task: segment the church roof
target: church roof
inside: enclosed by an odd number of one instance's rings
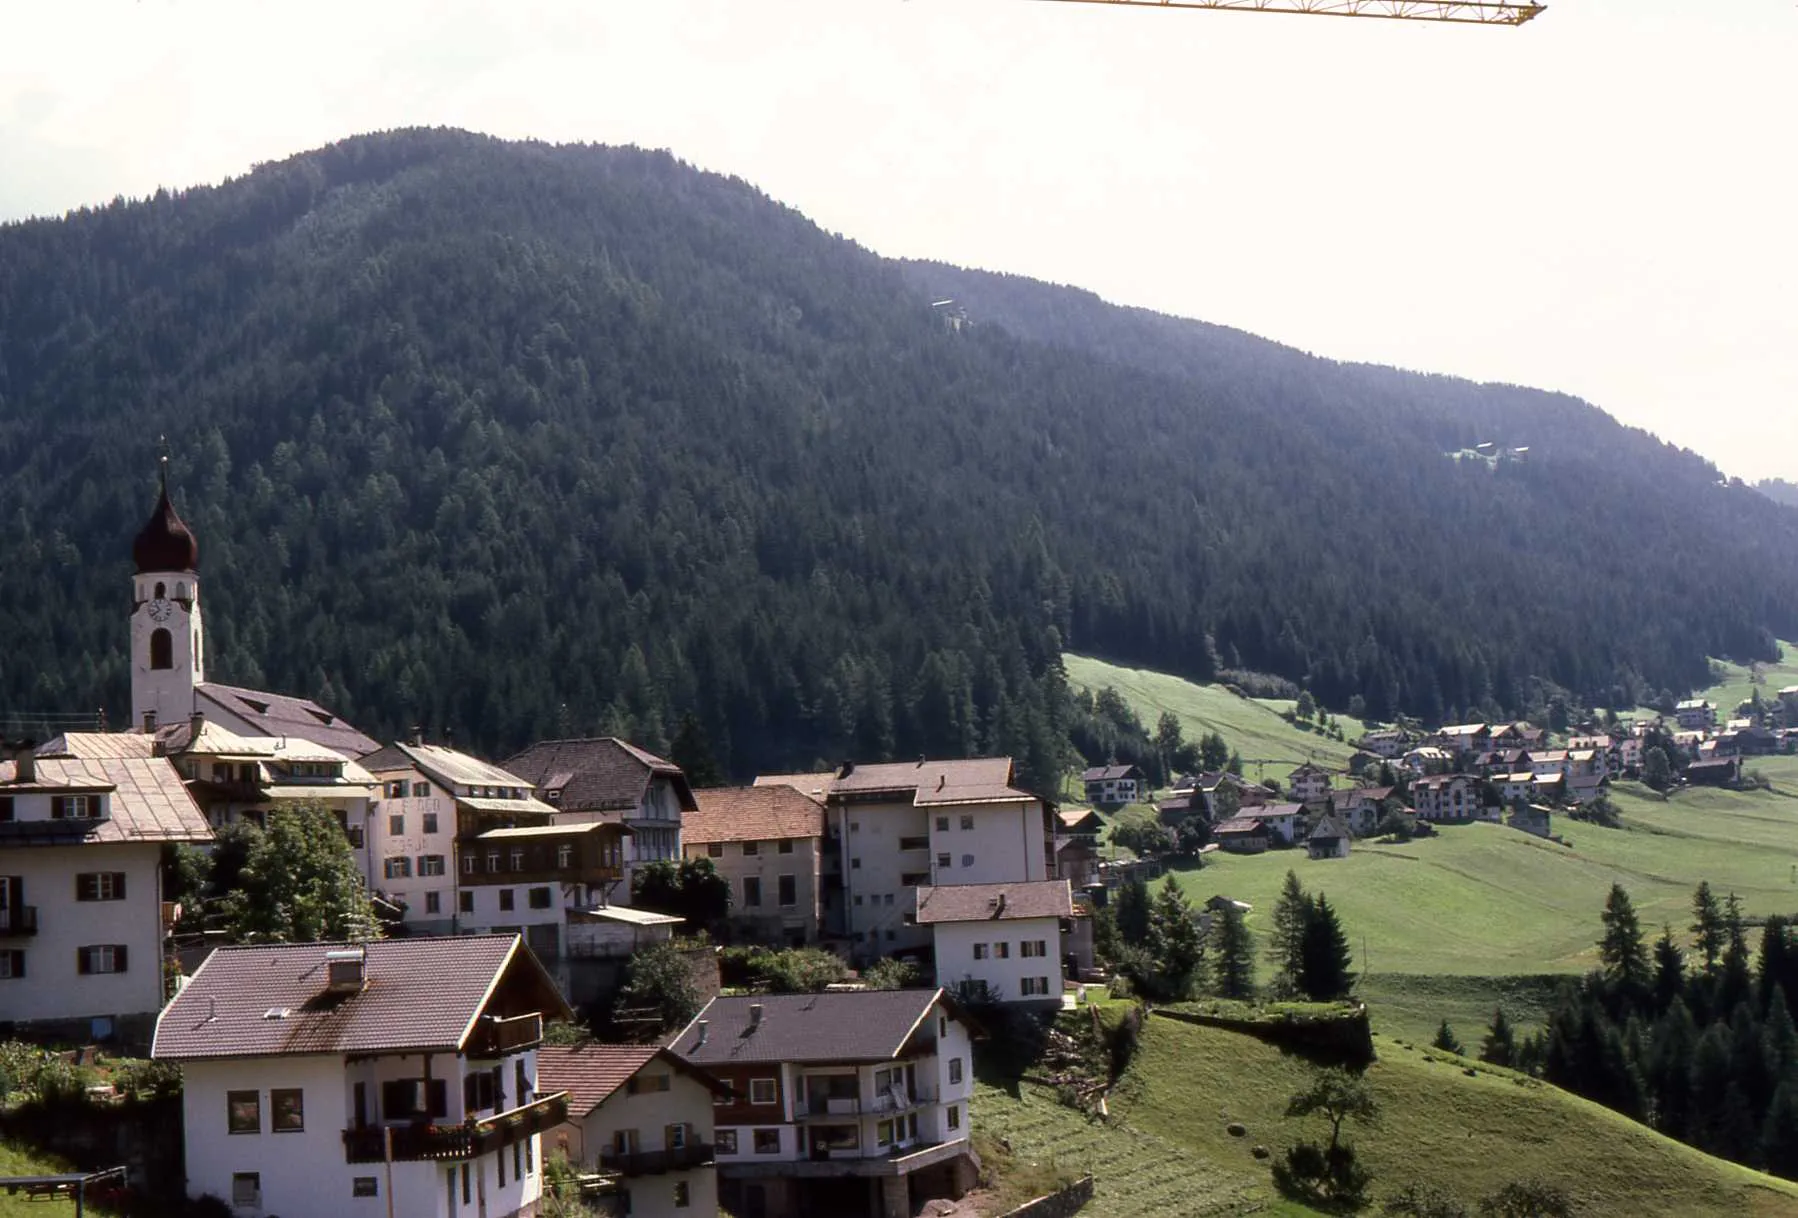
[[[166,482],[149,520],[136,536],[133,545],[133,556],[137,573],[164,572],[196,572],[198,557],[197,539],[176,511],[169,497]]]

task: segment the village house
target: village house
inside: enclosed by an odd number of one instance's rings
[[[1569,804],[1578,806],[1590,804],[1607,794],[1610,780],[1608,774],[1600,772],[1572,777],[1565,780],[1565,799]]]
[[[568,1094],[568,1120],[546,1135],[549,1149],[583,1172],[614,1175],[613,1207],[632,1218],[678,1218],[718,1213],[713,1107],[730,1099],[728,1086],[662,1046],[587,1042],[571,1046],[544,1045],[537,1050],[538,1086],[547,1093]]]
[[[1522,771],[1514,773],[1494,775],[1491,780],[1505,806],[1514,807],[1527,804],[1535,795],[1536,775],[1531,771]]]
[[[1567,750],[1539,750],[1525,754],[1523,760],[1537,777],[1548,777],[1566,774],[1570,770]]]
[[[820,1214],[910,1218],[927,1199],[963,1196],[974,1184],[976,1172],[970,1149],[974,1026],[945,991],[928,989],[715,997],[669,1045],[673,1051],[728,1084],[731,1096],[713,1112],[720,1202],[730,1213],[775,1218]]]
[[[1146,780],[1141,770],[1133,765],[1110,765],[1090,768],[1083,772],[1082,777],[1086,801],[1100,806],[1113,807],[1139,802],[1147,796]]]
[[[1382,729],[1365,734],[1356,743],[1357,747],[1384,759],[1393,760],[1403,756],[1410,746],[1412,738],[1409,733],[1399,729]]]
[[[1717,727],[1717,708],[1706,699],[1690,699],[1676,703],[1675,717],[1680,729],[1690,731],[1706,731]]]
[[[1240,816],[1259,821],[1267,827],[1271,843],[1291,845],[1297,841],[1299,821],[1306,809],[1296,802],[1241,809]]]
[[[1013,767],[1010,758],[847,765],[830,781],[827,793],[827,861],[834,859],[839,870],[825,877],[827,895],[834,887],[842,903],[826,903],[828,933],[849,938],[853,957],[860,963],[897,953],[920,956],[930,947],[931,933],[911,920],[918,888],[951,885],[1042,881],[1054,864],[1052,818],[1039,798],[1012,787]]]
[[[628,836],[625,876],[612,895],[611,903],[628,905],[636,866],[659,861],[679,862],[682,857],[682,816],[697,809],[694,794],[682,770],[673,763],[619,739],[606,737],[542,741],[507,759],[502,766],[535,787],[539,798],[554,810],[556,823],[608,822],[622,824]]]
[[[936,984],[971,1002],[991,1002],[1060,1008],[1064,986],[1063,931],[1070,928],[1074,912],[1070,885],[1061,879],[1029,883],[977,884],[919,888],[916,895],[915,924],[932,929]]]
[[[1739,756],[1693,761],[1686,768],[1683,776],[1686,782],[1693,785],[1728,786],[1739,785],[1741,780],[1742,762]]]
[[[1332,787],[1332,777],[1328,772],[1311,763],[1306,763],[1296,769],[1288,776],[1286,793],[1289,798],[1298,803],[1309,804],[1327,801]]]
[[[1338,818],[1332,815],[1324,815],[1306,837],[1307,854],[1310,859],[1331,859],[1348,857],[1351,848],[1350,841],[1351,835],[1346,825]]]
[[[1269,847],[1271,834],[1266,824],[1257,818],[1243,815],[1222,822],[1213,827],[1213,837],[1221,850],[1231,853],[1254,854],[1265,852]]]
[[[1104,829],[1104,822],[1093,809],[1064,809],[1055,813],[1054,831],[1055,868],[1053,877],[1067,881],[1077,890],[1099,883],[1100,873],[1099,838]]]
[[[1490,748],[1490,733],[1488,725],[1481,723],[1442,726],[1430,739],[1435,745],[1457,758],[1470,757]]]
[[[1473,779],[1464,774],[1444,774],[1420,778],[1412,784],[1410,793],[1417,816],[1421,819],[1432,822],[1473,820],[1479,816],[1478,786]]]
[[[1639,771],[1643,762],[1644,746],[1642,738],[1632,734],[1617,740],[1614,755],[1616,767],[1612,777],[1620,777],[1625,773],[1633,773]]]
[[[323,1214],[378,1218],[397,1213],[419,1218],[524,1218],[537,1210],[543,1173],[542,1134],[568,1119],[567,1096],[539,1087],[536,1054],[545,1020],[572,1017],[551,979],[516,935],[219,947],[158,1019],[152,1057],[181,1066],[187,1195],[219,1197],[236,1216]]]
[[[28,1025],[41,1034],[81,1042],[118,1039],[132,1045],[148,1042],[151,1023],[164,1001],[163,949],[173,910],[162,903],[162,852],[167,845],[209,843],[213,833],[170,761],[144,755],[146,737],[71,733],[36,750],[21,744],[10,761],[0,761],[0,1025]]]
[[[1350,790],[1334,792],[1331,797],[1331,810],[1355,836],[1367,836],[1376,832],[1384,816],[1386,801],[1394,795],[1392,787],[1362,787]]]
[[[1511,827],[1538,837],[1547,838],[1551,835],[1552,808],[1542,805],[1520,805],[1511,811],[1506,822]]]
[[[380,796],[371,809],[368,853],[377,874],[373,887],[383,898],[405,908],[405,922],[418,933],[451,933],[465,928],[503,925],[516,930],[532,923],[527,939],[542,958],[553,960],[559,953],[560,893],[532,919],[516,915],[502,877],[526,871],[522,844],[506,834],[521,828],[548,826],[552,808],[535,798],[529,781],[480,759],[445,746],[426,744],[416,736],[412,742],[387,746],[363,758],[361,763],[380,784]],[[603,892],[594,903],[604,904]]]
[[[1453,764],[1454,758],[1448,751],[1438,747],[1426,745],[1412,749],[1405,753],[1401,759],[1401,766],[1413,774],[1421,775],[1443,772]]]
[[[708,858],[732,889],[731,923],[735,932],[745,938],[777,946],[802,946],[816,942],[821,934],[825,813],[823,805],[788,785],[695,790],[696,809],[686,814],[683,824],[683,849],[688,858]]]

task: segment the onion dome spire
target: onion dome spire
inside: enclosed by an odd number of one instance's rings
[[[133,544],[133,556],[138,574],[154,572],[197,572],[198,548],[197,539],[175,510],[168,492],[168,457],[165,444],[161,462],[161,488],[159,498],[149,520],[136,537]]]

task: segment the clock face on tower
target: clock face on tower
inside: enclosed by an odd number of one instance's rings
[[[171,602],[164,598],[157,598],[150,601],[148,608],[149,616],[155,621],[159,623],[167,621],[172,611]]]

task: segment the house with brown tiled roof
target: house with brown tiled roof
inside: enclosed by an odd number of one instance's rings
[[[620,887],[621,898],[627,902],[636,865],[664,860],[678,862],[682,856],[681,835],[683,816],[697,809],[694,794],[683,771],[672,762],[622,740],[606,737],[540,741],[504,761],[503,768],[524,778],[554,810],[557,823],[598,820],[622,824],[629,834],[625,881]]]
[[[17,1024],[79,1043],[116,1038],[134,1046],[145,1042],[164,995],[163,957],[172,913],[162,901],[162,852],[167,845],[209,843],[213,832],[171,762],[117,748],[117,736],[66,736],[39,750],[24,745],[0,765],[0,1025]]]
[[[1393,794],[1392,787],[1361,787],[1350,790],[1333,792],[1331,796],[1331,810],[1355,836],[1368,836],[1375,832],[1384,816],[1386,802]]]
[[[824,795],[827,815],[824,849],[824,920],[829,934],[847,936],[858,963],[897,953],[924,955],[931,942],[929,931],[911,922],[918,887],[1045,880],[1053,866],[1054,831],[1050,809],[1035,794],[1015,788],[1012,759],[994,758],[845,765],[831,780]]]
[[[1249,854],[1260,853],[1268,849],[1271,835],[1266,824],[1261,820],[1248,816],[1239,816],[1219,823],[1213,829],[1213,837],[1221,849],[1228,852]]]
[[[1097,805],[1115,807],[1137,802],[1147,795],[1147,779],[1140,769],[1133,765],[1109,765],[1089,768],[1081,775],[1086,800]]]
[[[1290,773],[1287,782],[1287,794],[1294,801],[1307,804],[1328,800],[1332,784],[1332,778],[1329,772],[1314,764],[1307,762]]]
[[[972,1041],[979,1031],[953,999],[940,988],[717,997],[668,1045],[674,1052],[729,1084],[732,1098],[714,1110],[721,1205],[731,1213],[783,1218],[816,1215],[877,1218],[918,1213],[927,1199],[963,1196],[976,1182],[971,1150],[973,1074]]]
[[[1331,859],[1348,857],[1351,847],[1351,833],[1341,819],[1331,814],[1326,814],[1312,828],[1306,838],[1307,855],[1312,859]]]
[[[186,1179],[189,1195],[220,1197],[236,1215],[324,1213],[376,1218],[389,1214],[530,1215],[539,1203],[544,1163],[541,1135],[568,1120],[568,1096],[542,1086],[536,1056],[546,1020],[572,1017],[554,982],[517,935],[221,947],[212,953],[157,1021],[152,1057],[181,1067]]]
[[[1032,882],[925,887],[917,890],[914,920],[932,931],[936,983],[968,999],[1059,1009],[1064,982],[1063,936],[1071,931],[1074,914],[1071,887],[1065,879]]]
[[[696,809],[686,814],[683,826],[683,850],[688,858],[707,858],[732,887],[732,927],[747,938],[779,945],[804,945],[817,942],[822,930],[822,867],[825,814],[823,805],[790,785],[778,785],[695,790]]]
[[[537,1050],[538,1086],[545,1091],[568,1094],[568,1120],[546,1135],[548,1148],[584,1172],[612,1175],[612,1207],[635,1218],[683,1218],[689,1214],[714,1214],[718,1211],[714,1127],[714,1104],[730,1099],[729,1086],[660,1045],[585,1043],[569,1046],[546,1045]]]

